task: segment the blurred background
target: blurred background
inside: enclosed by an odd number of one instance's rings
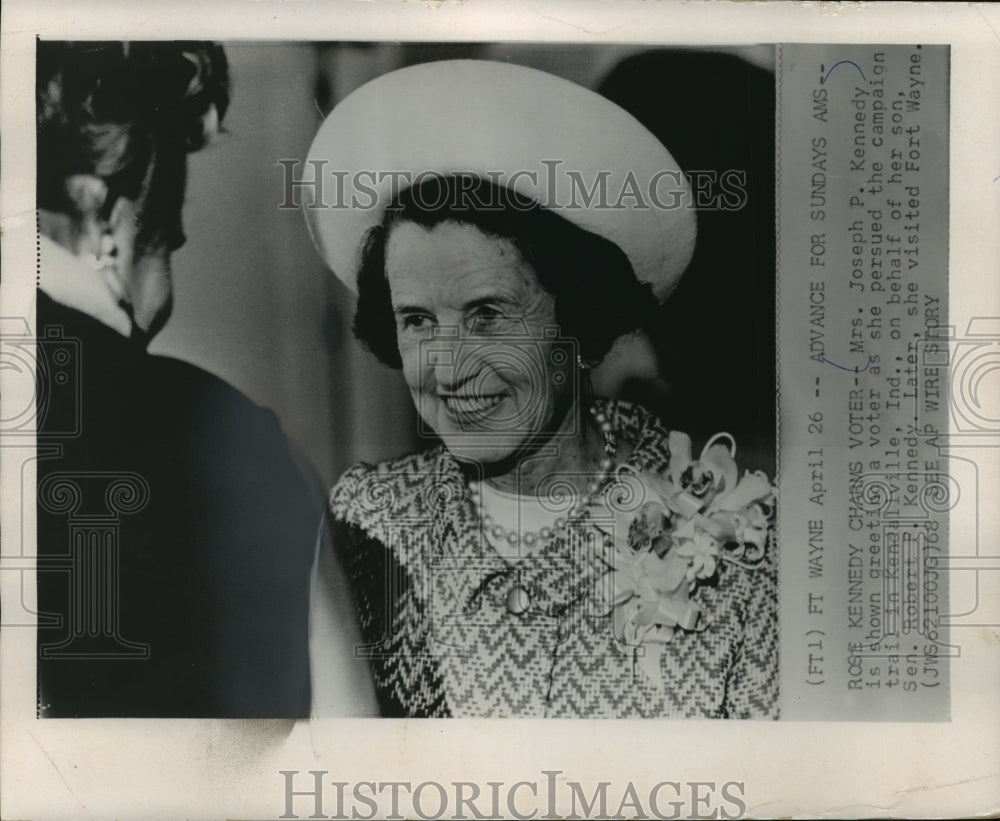
[[[301,211],[278,208],[285,198],[281,160],[304,160],[319,123],[338,101],[371,78],[405,65],[439,59],[470,58],[505,60],[549,71],[601,92],[633,114],[659,137],[685,170],[745,172],[748,199],[739,210],[699,210],[696,254],[684,280],[648,330],[653,357],[627,353],[613,358],[595,377],[598,385],[646,405],[669,427],[690,432],[697,447],[718,430],[736,436],[743,466],[773,473],[775,464],[774,117],[773,48],[661,49],[630,45],[447,44],[261,44],[227,43],[234,95],[225,123],[227,133],[207,150],[191,155],[185,222],[188,242],[174,257],[175,311],[150,350],[188,360],[222,377],[278,415],[290,440],[313,472],[317,488],[329,487],[349,464],[400,455],[428,444],[417,439],[412,404],[399,373],[383,366],[351,337],[354,297],[326,268],[310,240]]]

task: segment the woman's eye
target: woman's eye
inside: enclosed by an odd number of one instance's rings
[[[401,327],[405,330],[418,331],[429,327],[431,320],[428,316],[420,314],[409,314],[401,317]]]
[[[500,309],[492,306],[480,306],[472,316],[470,324],[472,332],[484,332],[498,329],[506,321],[507,317]]]

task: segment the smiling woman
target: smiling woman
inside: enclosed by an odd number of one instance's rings
[[[542,72],[497,63],[451,60],[404,69],[370,82],[341,103],[323,124],[309,158],[356,175],[366,168],[401,169],[420,181],[395,193],[386,184],[372,209],[306,209],[313,236],[329,265],[359,294],[354,332],[381,361],[401,370],[431,449],[393,461],[353,467],[337,483],[330,500],[336,543],[349,576],[382,713],[390,716],[774,717],[778,708],[774,577],[767,546],[772,489],[763,474],[739,474],[730,436],[716,436],[696,460],[686,435],[668,432],[643,408],[595,396],[588,375],[618,339],[641,327],[682,276],[694,246],[694,215],[688,210],[614,207],[565,195],[600,180],[683,178],[667,149],[630,116],[601,96]],[[563,178],[525,173],[559,156]],[[456,120],[476,116],[478,141],[463,139]]]
[[[386,275],[398,324],[397,337],[403,373],[422,419],[437,432],[454,456],[466,453],[492,465],[512,458],[524,443],[499,441],[492,434],[508,420],[517,420],[527,442],[533,434],[541,434],[545,425],[571,419],[567,406],[574,400],[565,374],[570,362],[555,363],[536,348],[528,369],[505,368],[504,348],[495,345],[485,348],[462,341],[521,331],[527,338],[541,338],[544,327],[556,327],[554,300],[540,286],[510,241],[491,238],[475,227],[451,222],[429,230],[413,224],[400,225],[392,234],[386,254]],[[458,331],[450,340],[438,335],[433,357],[425,355],[425,342],[449,327]],[[551,390],[539,392],[534,376],[553,386]]]
[[[466,174],[431,178],[401,194],[387,209],[383,223],[370,230],[357,279],[359,296],[355,327],[357,335],[385,364],[401,368],[423,424],[444,441],[453,456],[479,462],[501,485],[513,466],[555,436],[567,447],[577,442],[571,430],[579,416],[579,363],[596,364],[607,354],[616,338],[641,326],[655,305],[650,285],[638,281],[627,258],[617,246],[518,195]],[[489,209],[467,208],[459,193],[493,204]],[[533,471],[544,470],[545,460],[533,459]],[[431,200],[428,188],[444,194]],[[518,474],[522,489],[528,476]]]

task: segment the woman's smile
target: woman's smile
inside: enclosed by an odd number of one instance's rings
[[[430,229],[409,222],[395,226],[387,242],[386,269],[397,326],[397,339],[404,375],[421,418],[456,457],[486,464],[505,460],[552,433],[565,423],[576,398],[569,372],[576,365],[570,355],[555,355],[558,344],[550,332],[556,325],[554,298],[538,284],[537,275],[511,241],[487,235],[472,225],[444,222]]]
[[[467,417],[473,419],[480,417],[499,405],[505,398],[504,394],[481,395],[475,394],[446,394],[438,393],[439,397],[444,404],[449,414],[458,422]]]

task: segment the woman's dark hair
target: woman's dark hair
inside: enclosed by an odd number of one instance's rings
[[[557,323],[563,336],[577,340],[582,358],[593,365],[603,359],[616,339],[643,326],[657,306],[650,285],[639,282],[626,255],[615,243],[574,225],[564,217],[507,188],[470,174],[427,177],[418,185],[402,190],[387,208],[383,222],[369,231],[364,243],[357,282],[358,300],[353,328],[355,335],[380,361],[394,368],[402,367],[396,340],[396,324],[385,267],[387,242],[394,226],[405,221],[430,229],[446,221],[474,226],[486,235],[511,241],[534,271],[541,286],[554,297]]]
[[[141,202],[138,244],[164,242],[181,233],[179,221],[183,200],[187,153],[200,149],[219,127],[229,104],[230,86],[227,59],[219,44],[195,42],[68,42],[40,41],[37,45],[36,97],[37,103],[37,206],[60,213],[72,213],[74,207],[66,191],[66,180],[77,173],[101,177],[109,187],[108,209],[120,194]]]

